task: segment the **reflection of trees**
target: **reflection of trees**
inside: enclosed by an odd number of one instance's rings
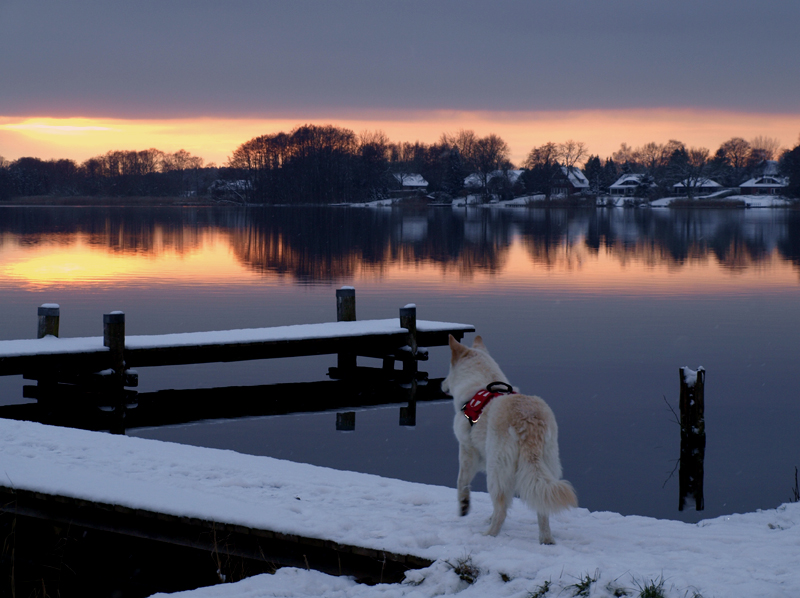
[[[778,255],[800,267],[800,214],[793,211],[763,210],[550,210],[432,209],[419,212],[321,207],[266,208],[252,211],[241,208],[181,208],[165,207],[113,208],[93,207],[85,208],[5,208],[0,219],[0,246],[10,234],[22,246],[76,243],[78,236],[94,247],[122,254],[156,255],[166,250],[180,254],[198,249],[208,234],[217,231],[228,237],[236,257],[255,272],[283,274],[307,281],[332,280],[351,277],[365,270],[379,275],[391,265],[432,264],[444,271],[468,277],[480,272],[496,272],[504,267],[516,234],[536,268],[571,268],[580,262],[582,254],[604,252],[623,264],[634,262],[679,268],[692,261],[714,260],[733,272],[764,264]]]
[[[69,245],[76,242],[77,234],[86,237],[90,246],[105,248],[115,253],[130,254],[156,254],[165,249],[182,253],[199,245],[201,232],[213,226],[219,226],[225,211],[172,208],[114,208],[91,207],[87,208],[32,208],[4,210],[0,226],[0,233],[14,233],[20,245],[30,247],[47,244]]]
[[[590,213],[586,239],[587,247],[596,252],[605,247],[623,263],[633,259],[652,265],[663,264],[679,267],[690,261],[706,260],[712,257],[726,269],[741,270],[769,259],[780,240],[786,233],[784,215],[768,209],[754,216],[753,212],[738,210],[710,210],[688,209],[684,210],[598,210]]]
[[[434,210],[420,215],[391,210],[332,209],[310,207],[306,208],[271,208],[251,214],[246,227],[231,232],[234,251],[241,261],[257,271],[290,274],[309,281],[330,280],[351,276],[363,268],[380,271],[390,263],[436,263],[447,269],[454,267],[467,276],[479,270],[495,271],[500,268],[510,240],[508,223],[491,217],[490,212],[480,211],[478,220],[454,218],[451,212]]]

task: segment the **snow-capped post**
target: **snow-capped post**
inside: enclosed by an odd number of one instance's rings
[[[337,322],[348,321],[356,321],[356,307],[355,288],[346,286],[336,290],[337,314]]]
[[[37,338],[41,339],[45,336],[50,335],[58,338],[59,332],[60,308],[59,304],[43,304],[38,309],[38,327]]]
[[[679,368],[680,375],[680,396],[679,403],[680,411],[681,443],[679,481],[679,510],[683,511],[687,497],[693,498],[696,510],[703,510],[704,506],[703,489],[704,467],[704,455],[706,442],[704,418],[704,392],[705,370],[701,366],[695,371],[687,367]]]
[[[416,304],[408,304],[400,309],[399,315],[400,321],[400,327],[408,329],[408,345],[411,351],[411,357],[403,360],[403,369],[404,373],[411,375],[415,374],[417,370],[417,365],[416,356],[418,347],[417,343]]]
[[[104,346],[110,348],[111,364],[111,368],[114,372],[115,386],[121,390],[124,384],[124,378],[125,366],[124,357],[125,335],[125,314],[120,311],[116,311],[103,315]]]
[[[355,288],[346,286],[336,290],[337,322],[347,322],[356,321],[356,307]],[[347,371],[354,371],[357,366],[357,356],[353,353],[338,353],[337,358],[337,364],[340,374]]]

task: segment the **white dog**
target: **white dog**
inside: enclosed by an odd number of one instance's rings
[[[468,514],[470,503],[470,483],[478,471],[486,471],[489,492],[493,503],[493,512],[487,534],[494,536],[500,531],[513,497],[518,496],[532,509],[537,512],[540,544],[554,544],[548,515],[578,504],[572,484],[560,478],[562,474],[557,439],[557,426],[553,412],[541,398],[514,393],[506,377],[488,352],[480,336],[475,337],[472,349],[460,343],[451,335],[449,341],[451,352],[450,372],[442,384],[442,390],[453,397],[455,410],[454,431],[459,443],[459,471],[457,485],[461,516]],[[504,387],[504,392],[493,392],[485,403],[488,393],[477,394],[489,387]]]

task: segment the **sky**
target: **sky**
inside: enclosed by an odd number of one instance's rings
[[[341,125],[357,131],[382,129],[395,141],[435,141],[442,133],[467,128],[481,134],[498,133],[510,143],[513,160],[520,162],[531,148],[548,141],[582,140],[592,153],[607,156],[625,142],[632,146],[675,139],[713,149],[730,137],[772,136],[788,148],[797,144],[800,127],[800,37],[796,34],[800,5],[796,0],[677,0],[669,2],[650,0],[537,0],[341,1],[299,0],[291,2],[186,0],[125,2],[112,0],[1,0],[0,5],[0,155],[12,160],[24,155],[85,159],[112,149],[184,149],[221,165],[240,143],[256,136],[308,123]]]

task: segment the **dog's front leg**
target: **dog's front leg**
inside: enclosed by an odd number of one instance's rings
[[[460,504],[460,515],[464,516],[468,514],[470,507],[470,485],[479,468],[479,457],[476,451],[470,447],[461,444],[459,448],[459,471],[457,483],[459,506]]]

